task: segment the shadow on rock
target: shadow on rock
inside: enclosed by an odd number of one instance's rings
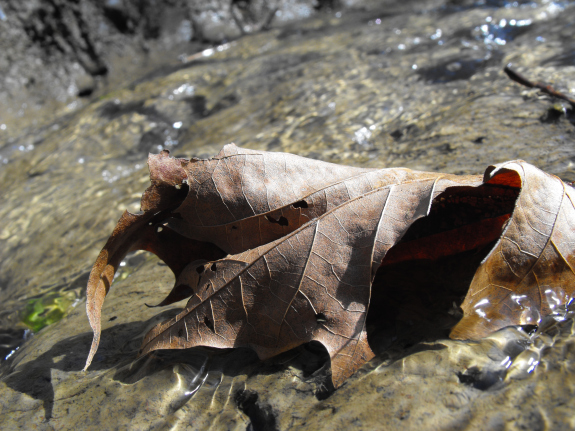
[[[4,363],[2,381],[11,388],[43,402],[45,413],[45,421],[51,419],[54,401],[54,387],[56,383],[52,381],[52,369],[68,372],[82,373],[93,336],[92,332],[87,332],[72,337],[66,338],[55,344],[47,351],[36,358],[21,365],[17,359],[25,357],[27,351],[32,345],[25,346],[12,363]],[[149,322],[140,321],[115,325],[102,331],[101,340],[98,352],[87,373],[115,368],[120,368],[133,361],[136,356],[141,343],[143,332],[149,327]],[[161,314],[162,318],[170,318],[176,310],[170,310]]]
[[[317,342],[308,343],[265,361],[260,361],[255,353],[248,348],[218,349],[199,347],[182,350],[164,350],[136,359],[145,332],[158,322],[170,318],[180,310],[172,308],[149,320],[113,325],[102,332],[100,347],[87,373],[115,369],[113,379],[124,384],[132,384],[169,367],[190,381],[189,393],[193,395],[196,380],[212,375],[223,375],[232,377],[243,374],[247,376],[281,374],[289,367],[295,370],[294,376],[310,384],[308,390],[321,400],[329,397],[334,391],[331,381],[329,356],[325,348]],[[427,345],[448,336],[449,329],[459,318],[453,307],[460,299],[473,274],[470,270],[474,265],[464,265],[449,258],[438,264],[421,263],[417,271],[413,271],[413,262],[408,268],[401,264],[381,269],[374,283],[372,301],[368,318],[368,336],[370,344],[380,360],[396,360],[420,351],[446,348],[442,344]],[[92,341],[92,333],[88,332],[61,340],[35,359],[20,365],[17,358],[25,358],[27,346],[17,356],[12,364],[5,364],[3,381],[11,388],[43,402],[46,420],[52,417],[56,382],[52,381],[52,369],[81,373]],[[471,264],[482,258],[484,253],[469,252],[466,257]],[[252,399],[251,394],[242,405]]]

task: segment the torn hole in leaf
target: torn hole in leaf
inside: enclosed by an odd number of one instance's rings
[[[280,216],[277,220],[272,217],[268,215],[265,216],[265,217],[269,222],[273,223],[278,224],[281,226],[288,226],[289,224],[289,223],[286,217],[282,216]]]
[[[214,272],[217,270],[217,266],[216,263],[213,263],[210,268],[212,272],[213,270]]]
[[[323,323],[327,322],[327,318],[325,314],[320,312],[316,314],[316,319],[317,323]]]
[[[213,332],[215,332],[214,326],[212,321],[206,316],[204,316],[204,324]]]
[[[308,208],[308,205],[306,201],[304,200],[300,200],[302,201],[294,202],[296,203],[292,204],[293,208]]]

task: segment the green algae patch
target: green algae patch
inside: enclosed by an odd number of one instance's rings
[[[67,311],[77,298],[75,292],[52,292],[39,298],[35,298],[28,301],[24,308],[20,311],[20,321],[35,333],[47,326],[57,322],[63,318]]]

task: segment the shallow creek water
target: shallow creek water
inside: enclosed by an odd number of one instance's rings
[[[217,352],[205,349],[161,353],[135,361],[143,335],[156,323],[180,309],[149,309],[143,303],[158,303],[174,283],[167,268],[145,252],[126,258],[104,305],[102,343],[89,372],[81,372],[92,337],[85,313],[85,287],[91,265],[124,209],[138,211],[140,194],[148,186],[147,154],[167,148],[176,156],[210,157],[229,142],[255,149],[290,152],[331,162],[370,167],[398,167],[455,173],[481,173],[492,163],[521,158],[566,180],[575,180],[574,115],[568,105],[511,82],[501,70],[508,63],[532,79],[548,81],[561,91],[575,93],[575,7],[568,1],[487,1],[473,2],[400,2],[375,5],[356,12],[332,13],[289,27],[277,28],[182,57],[133,82],[39,126],[22,128],[0,123],[0,335],[3,360],[0,370],[0,421],[6,429],[24,428],[185,429],[547,429],[573,428],[575,345],[569,299],[555,295],[557,313],[543,322],[534,334],[511,327],[475,343],[447,340],[447,313],[433,309],[425,315],[408,315],[369,335],[377,356],[336,392],[328,390],[326,353],[312,343],[265,362],[246,349]],[[445,279],[412,281],[436,286],[449,282]]]

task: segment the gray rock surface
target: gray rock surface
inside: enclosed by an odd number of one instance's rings
[[[574,118],[571,106],[510,81],[501,70],[507,63],[534,80],[548,81],[563,92],[575,88],[569,30],[575,21],[575,7],[568,3],[397,2],[348,12],[319,14],[306,21],[245,36],[161,67],[149,74],[60,114],[29,116],[25,127],[0,127],[0,337],[8,359],[0,365],[0,421],[5,429],[70,429],[85,428],[122,429],[344,429],[572,429],[574,348],[572,315],[559,313],[546,329],[530,335],[511,327],[475,343],[446,340],[447,328],[453,323],[452,300],[461,300],[461,286],[469,276],[448,263],[425,279],[410,279],[409,270],[387,275],[377,290],[391,286],[386,324],[369,329],[375,357],[335,393],[330,390],[326,352],[311,343],[262,363],[250,350],[213,351],[206,349],[162,353],[135,361],[143,335],[155,324],[175,313],[181,303],[167,310],[149,309],[143,303],[156,303],[168,293],[174,278],[155,258],[140,252],[126,260],[104,305],[102,343],[90,370],[81,372],[92,338],[84,309],[85,286],[90,267],[124,209],[138,210],[140,193],[148,186],[147,154],[168,147],[174,156],[211,156],[229,142],[255,149],[291,152],[328,161],[373,167],[404,167],[455,173],[480,173],[490,164],[519,157],[567,180],[575,180]],[[22,311],[31,302],[56,294],[78,299],[62,319],[23,341]],[[3,14],[13,13],[2,3]]]

